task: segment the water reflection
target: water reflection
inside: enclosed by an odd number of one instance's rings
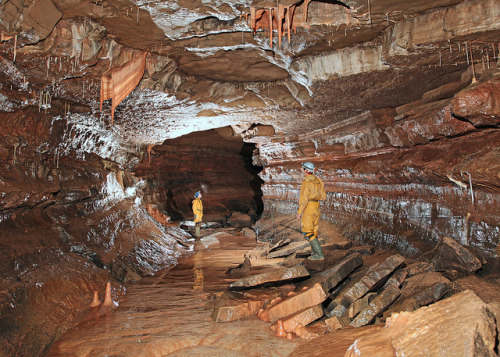
[[[217,237],[220,242],[219,247],[207,250],[202,245],[195,247],[195,253],[182,259],[175,268],[160,272],[154,277],[143,279],[138,283],[127,288],[127,293],[116,310],[105,315],[98,316],[80,325],[66,334],[52,346],[47,356],[256,356],[288,356],[301,341],[297,339],[291,341],[276,338],[270,328],[270,324],[261,321],[254,316],[242,320],[229,323],[215,323],[212,319],[211,293],[223,291],[236,279],[224,274],[228,267],[235,266],[243,261],[245,253],[255,245],[255,241],[241,235],[223,235]]]

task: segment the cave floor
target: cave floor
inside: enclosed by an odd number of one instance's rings
[[[201,242],[196,242],[194,253],[180,259],[179,264],[173,268],[158,272],[155,276],[143,279],[139,282],[127,287],[127,293],[114,311],[106,312],[103,307],[89,308],[87,320],[68,332],[59,340],[53,344],[47,355],[54,356],[288,356],[297,346],[306,341],[299,339],[289,340],[276,338],[268,323],[261,321],[255,316],[234,322],[216,323],[210,318],[213,310],[209,302],[220,292],[224,291],[231,282],[240,277],[235,275],[229,277],[226,273],[227,268],[236,266],[244,260],[244,253],[255,246],[255,240],[239,234],[220,234],[216,237],[220,243],[206,248]],[[252,268],[252,273],[265,267]]]

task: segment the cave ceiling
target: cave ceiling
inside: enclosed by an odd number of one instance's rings
[[[326,1],[292,0],[270,1],[227,1],[29,0],[4,0],[0,7],[2,102],[7,111],[21,110],[29,105],[37,105],[55,117],[65,117],[76,126],[89,128],[95,125],[123,147],[123,143],[149,145],[195,131],[232,125],[236,132],[243,132],[255,123],[274,125],[278,134],[298,134],[330,125],[337,119],[375,108],[399,106],[419,98],[424,92],[456,78],[466,69],[464,47],[467,42],[475,44],[475,51],[483,54],[486,47],[495,49],[500,27],[499,10],[494,1],[471,2],[456,0],[414,1],[378,0]],[[147,58],[143,76],[137,88],[117,106],[113,129],[109,127],[111,111],[108,103],[100,112],[99,105],[102,75],[131,61],[137,53],[146,53]],[[463,13],[473,14],[464,20]]]

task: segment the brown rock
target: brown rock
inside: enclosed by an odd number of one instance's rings
[[[295,295],[286,298],[280,302],[267,308],[270,321],[275,321],[286,316],[292,315],[297,312],[322,303],[327,297],[323,289],[320,284],[316,284],[311,288],[300,292]]]
[[[374,250],[375,251],[373,246],[356,246],[351,248],[350,247],[350,251],[354,253],[358,253],[362,255],[370,255],[374,254]]]
[[[362,277],[360,281],[350,288],[344,295],[346,299],[352,302],[358,299],[368,292],[375,289],[381,285],[392,272],[404,263],[405,259],[399,255],[394,255],[389,257],[382,263],[371,267],[369,271]]]
[[[408,272],[404,269],[400,269],[395,272],[392,275],[387,281],[384,285],[384,288],[389,287],[387,286],[392,285],[398,288],[401,286],[401,285],[405,280],[408,274]]]
[[[393,313],[404,311],[413,311],[421,307],[437,301],[443,297],[452,287],[452,283],[440,274],[435,272],[428,272],[426,273],[414,276],[406,280],[405,285],[401,290],[401,296],[397,302],[390,309],[384,313],[384,317],[388,317]]]
[[[212,319],[216,322],[225,322],[234,321],[250,316],[254,314],[260,309],[264,306],[264,301],[252,300],[228,300],[225,306],[222,306],[215,309],[212,315]]]
[[[260,285],[269,282],[284,281],[292,279],[304,277],[308,277],[309,274],[305,267],[300,265],[290,268],[281,268],[270,271],[269,272],[256,275],[237,280],[230,285],[231,288],[240,287],[250,287]]]
[[[450,103],[452,113],[461,117],[468,119],[474,126],[483,125],[497,125],[500,121],[500,77],[496,77],[486,82],[478,84],[467,88],[456,94]]]
[[[314,277],[314,282],[317,282],[321,284],[323,288],[327,293],[334,288],[350,274],[356,269],[361,266],[363,262],[360,254],[356,253],[348,256],[343,259],[333,267],[329,269],[322,272]]]
[[[377,296],[373,300],[369,305],[369,306],[362,310],[351,323],[350,325],[354,327],[358,327],[366,325],[370,323],[388,307],[400,296],[401,292],[397,287],[391,285],[384,290]]]
[[[342,241],[330,243],[327,245],[335,249],[341,249],[346,250],[352,247],[352,242],[350,241],[344,240],[346,241]]]
[[[348,316],[351,320],[352,319],[358,315],[361,311],[368,307],[370,303],[377,295],[376,293],[368,293],[363,297],[355,301],[349,306],[348,312]]]
[[[293,254],[293,253],[306,248],[310,246],[308,241],[303,241],[301,242],[293,242],[289,244],[288,244],[282,248],[275,251],[269,253],[267,256],[268,259],[281,257],[286,256]]]
[[[469,274],[479,270],[482,266],[481,262],[477,257],[464,247],[451,238],[444,237],[438,248],[438,252],[433,259],[434,269],[437,271],[456,270],[464,274]]]
[[[408,265],[406,269],[408,272],[408,277],[410,277],[427,272],[433,271],[433,267],[431,263],[423,262],[415,262]]]
[[[394,355],[421,356],[495,356],[496,335],[495,318],[488,312],[487,305],[472,292],[468,290],[429,306],[421,308],[414,312],[397,314],[388,319],[384,328],[356,340],[356,350],[359,356],[372,356],[372,347],[382,344],[391,344],[395,351]],[[326,335],[333,339],[335,334]]]
[[[286,317],[283,320],[283,327],[286,332],[294,332],[297,326],[300,325],[305,326],[322,317],[323,315],[323,311],[322,307],[319,303],[318,305],[306,309]]]
[[[466,84],[459,81],[451,82],[443,85],[439,87],[426,92],[422,96],[422,102],[431,102],[447,98],[451,98],[453,95],[466,86]]]
[[[324,321],[327,327],[330,332],[341,328],[349,325],[350,321],[350,319],[343,317],[339,317],[335,316],[324,320]]]

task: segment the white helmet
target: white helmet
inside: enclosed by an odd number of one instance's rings
[[[315,165],[311,162],[307,161],[303,163],[302,168],[305,170],[312,172],[314,172],[315,168]]]

